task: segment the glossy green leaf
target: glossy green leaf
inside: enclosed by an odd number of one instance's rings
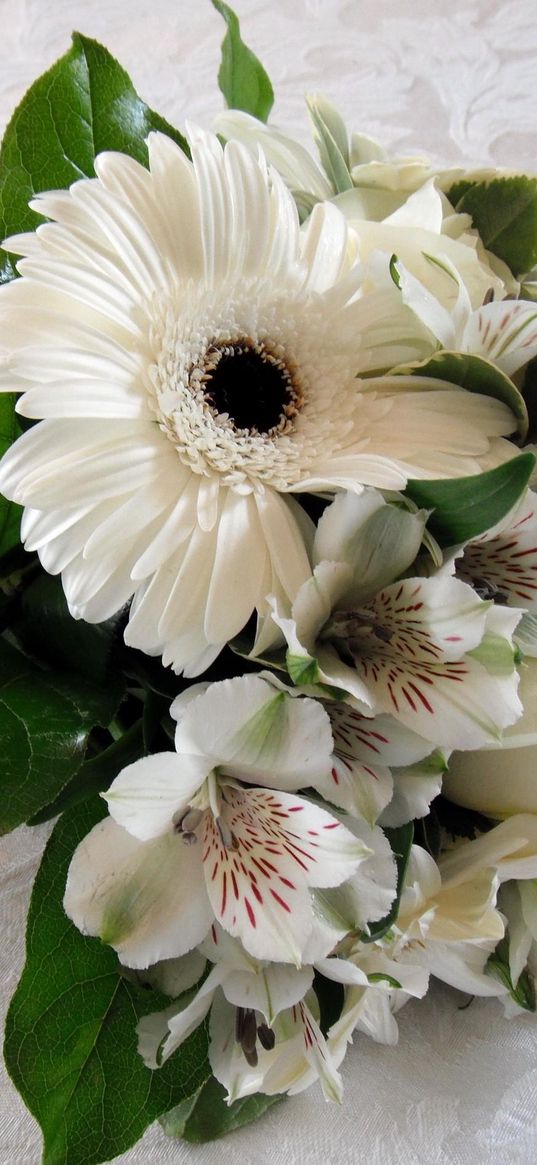
[[[34,229],[42,219],[28,207],[28,201],[41,191],[66,188],[81,177],[94,175],[94,158],[103,150],[116,150],[130,155],[143,164],[147,164],[146,137],[151,130],[162,131],[186,150],[185,138],[138,97],[126,72],[106,49],[95,41],[75,32],[71,49],[30,87],[8,124],[0,153],[0,237]],[[4,255],[0,268],[0,283],[15,277],[15,256]]]
[[[507,263],[516,276],[529,271],[537,262],[537,178],[519,175],[494,179],[486,183],[480,182],[473,183],[463,191],[456,204],[457,211],[471,214],[474,227],[478,230],[485,247]]]
[[[403,891],[407,867],[414,835],[414,828],[413,821],[396,828],[385,828],[384,832],[390,844],[397,865],[397,892],[389,912],[385,918],[369,925],[369,935],[362,934],[362,941],[367,942],[374,942],[386,935],[396,920],[399,912],[401,896]]]
[[[79,677],[45,671],[1,637],[0,642],[0,751],[2,758],[0,813],[0,833],[5,833],[27,820],[51,802],[79,769],[83,761],[89,734],[95,725],[109,725],[121,698],[122,688],[119,681],[99,687]]]
[[[472,539],[494,526],[512,509],[527,488],[535,466],[535,457],[530,453],[520,455],[490,471],[462,478],[427,481],[409,480],[405,492],[419,507],[433,511],[427,525],[441,546],[455,545]]]
[[[167,1135],[195,1143],[202,1143],[216,1139],[257,1119],[273,1105],[286,1098],[280,1095],[272,1096],[257,1094],[238,1100],[228,1106],[225,1101],[226,1089],[212,1076],[201,1088],[195,1096],[187,1100],[160,1118],[160,1123]]]
[[[113,672],[117,654],[122,646],[122,616],[115,616],[99,624],[92,624],[71,617],[59,577],[42,573],[25,589],[21,602],[21,612],[12,630],[25,650],[47,663],[55,670],[59,669],[76,672],[99,684],[105,683]]]
[[[6,1028],[5,1052],[8,1069],[28,1108],[38,1120],[44,1135],[43,1165],[98,1165],[127,1150],[157,1117],[197,1090],[211,1072],[206,1058],[207,1040],[204,1026],[200,1027],[158,1073],[146,1068],[137,1051],[136,1023],[142,1015],[162,1009],[168,1002],[160,995],[137,987],[120,974],[116,954],[95,939],[82,936],[63,913],[62,901],[69,862],[74,848],[106,810],[101,801],[95,801],[63,816],[54,830],[35,882],[28,920],[26,966],[10,1008]]]
[[[244,111],[264,122],[268,119],[274,100],[274,94],[271,82],[261,63],[255,55],[244,43],[241,38],[239,21],[233,10],[221,0],[212,0],[213,6],[226,22],[227,30],[221,49],[222,55],[218,78],[219,86],[228,107]]]
[[[92,797],[97,793],[106,790],[122,769],[145,754],[142,720],[134,723],[119,739],[90,759],[84,762],[74,775],[61,790],[56,798],[28,820],[29,825],[38,825],[55,817],[62,812]]]
[[[521,438],[525,439],[528,429],[528,414],[522,394],[509,377],[487,359],[471,354],[446,351],[440,351],[421,362],[398,367],[394,372],[426,377],[431,377],[457,385],[471,392],[489,396],[500,401],[508,406],[514,414],[517,423],[516,427]]]
[[[20,542],[20,520],[23,509],[0,494],[0,558]],[[20,434],[21,430],[14,408],[16,397],[12,394],[0,393],[0,458]]]

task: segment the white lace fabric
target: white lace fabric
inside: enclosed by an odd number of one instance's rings
[[[537,89],[535,82],[537,27],[533,5],[514,0],[316,0],[235,0],[244,36],[270,72],[277,96],[273,120],[308,144],[308,131],[303,92],[324,91],[340,109],[350,128],[371,134],[399,153],[424,153],[445,164],[489,164],[537,172]],[[224,1150],[228,1165],[259,1165],[421,1165],[529,1165],[537,1159],[537,1023],[532,1016],[506,1021],[496,1001],[476,1000],[463,1011],[466,998],[437,984],[423,1002],[409,1004],[399,1016],[400,1040],[397,1048],[382,1047],[359,1035],[344,1064],[345,1099],[342,1107],[324,1104],[319,1087],[275,1107],[262,1121],[220,1142],[199,1147],[170,1141],[155,1124],[135,1147],[114,1161],[121,1165],[219,1165]],[[224,25],[205,0],[55,0],[54,7],[37,0],[0,0],[3,63],[0,75],[0,129],[31,82],[67,49],[73,27],[104,42],[129,72],[140,95],[174,124],[182,125],[186,117],[207,127],[222,104],[215,81]],[[31,885],[48,829],[22,829],[0,841],[0,997],[5,1011],[23,965],[25,917]],[[33,1165],[40,1160],[40,1133],[5,1075],[0,1081],[0,1165]]]

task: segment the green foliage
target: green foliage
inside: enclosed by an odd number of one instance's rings
[[[228,1106],[225,1101],[226,1091],[215,1078],[211,1077],[201,1088],[198,1093],[161,1117],[160,1122],[165,1132],[170,1136],[180,1138],[193,1143],[202,1143],[213,1140],[258,1119],[269,1108],[285,1098],[279,1095],[273,1096],[257,1094],[238,1100]]]
[[[151,130],[162,131],[186,150],[186,140],[161,117],[146,106],[136,93],[128,75],[110,53],[95,41],[75,32],[71,49],[30,87],[8,124],[0,153],[0,232],[2,238],[21,232],[34,230],[42,218],[28,207],[28,202],[40,191],[66,188],[78,179],[94,174],[94,159],[103,150],[118,150],[133,157],[143,164],[147,164],[146,137]],[[4,255],[0,268],[0,282],[8,281],[16,275],[14,256]]]
[[[512,981],[509,963],[509,946],[508,939],[504,937],[490,956],[486,965],[487,972],[505,986],[514,1002],[523,1010],[533,1012],[537,1011],[537,1004],[533,980],[526,969],[521,973],[515,986]]]
[[[0,811],[0,833],[5,833],[27,820],[55,798],[63,787],[78,771],[83,761],[89,734],[95,725],[108,726],[123,694],[120,680],[99,687],[83,679],[44,670],[2,638],[0,642],[0,750],[3,758]]]
[[[476,537],[499,522],[514,506],[527,488],[535,465],[535,457],[527,452],[518,456],[494,469],[481,474],[455,479],[426,481],[409,480],[405,493],[421,508],[433,511],[428,527],[441,546],[455,545]]]
[[[239,20],[231,8],[220,0],[212,0],[213,6],[226,22],[227,30],[222,46],[221,64],[218,76],[219,86],[228,107],[244,111],[264,122],[268,119],[274,100],[274,94],[271,82],[260,61],[241,39]]]
[[[122,769],[145,754],[142,719],[138,720],[107,748],[103,749],[90,759],[85,761],[70,780],[66,783],[56,797],[28,820],[28,825],[36,825],[49,820],[68,809],[107,789]]]
[[[362,941],[367,942],[375,942],[386,935],[396,920],[399,912],[401,896],[403,891],[407,867],[414,835],[414,826],[413,821],[396,828],[385,828],[384,832],[390,844],[395,858],[397,869],[397,889],[396,896],[388,914],[385,918],[369,925],[369,935],[362,934]]]
[[[70,615],[60,579],[56,576],[41,574],[24,591],[21,601],[21,611],[13,627],[14,634],[25,650],[35,655],[55,669],[77,672],[98,684],[104,684],[113,673],[116,657],[121,641],[120,617],[116,616],[100,624],[89,624],[82,620],[76,620]]]
[[[20,527],[21,507],[9,501],[0,493],[0,559],[20,541]],[[16,398],[13,394],[0,393],[0,459],[20,433],[21,429],[14,408]]]
[[[142,1015],[161,1009],[169,1002],[157,993],[138,988],[120,974],[115,953],[95,939],[83,937],[65,916],[62,904],[67,870],[74,847],[104,813],[103,803],[97,800],[61,817],[53,833],[35,883],[28,920],[26,965],[8,1014],[5,1049],[7,1067],[27,1106],[41,1125],[44,1137],[43,1165],[97,1165],[127,1150],[157,1117],[199,1089],[211,1070],[206,1059],[207,1039],[204,1027],[199,1028],[165,1067],[155,1073],[146,1068],[137,1051],[136,1023]]]
[[[510,177],[496,178],[491,181],[459,184],[448,195],[452,201],[456,200],[456,211],[470,214],[486,248],[506,262],[516,276],[526,273],[537,263],[537,178],[519,175]]]
[[[458,207],[459,204],[464,195],[476,184],[475,180],[467,178],[468,179],[461,179],[452,185],[447,192],[447,196],[454,207]]]

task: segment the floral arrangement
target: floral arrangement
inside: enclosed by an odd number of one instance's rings
[[[212,0],[227,25],[218,80],[228,108],[211,127],[176,130],[142,102],[122,68],[101,45],[75,33],[71,50],[31,87],[7,128],[0,158],[0,212],[4,242],[0,295],[1,509],[2,831],[58,817],[36,880],[28,922],[27,963],[7,1017],[6,1060],[14,1082],[44,1131],[45,1165],[96,1165],[129,1148],[157,1117],[170,1136],[208,1140],[255,1118],[278,1099],[319,1083],[327,1101],[342,1099],[341,1063],[352,1039],[397,1040],[397,1010],[426,993],[432,975],[466,994],[495,997],[510,1014],[537,1010],[537,505],[532,447],[537,357],[537,180],[523,175],[436,169],[421,158],[393,159],[363,134],[350,134],[328,100],[308,100],[318,158],[267,122],[273,97],[270,79],[243,41],[234,11]]]

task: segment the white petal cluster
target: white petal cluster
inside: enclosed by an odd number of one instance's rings
[[[442,570],[428,577],[409,575],[408,569],[415,558],[422,538],[426,516],[404,511],[388,502],[376,491],[366,491],[359,497],[342,494],[324,511],[314,539],[312,575],[301,587],[293,604],[286,610],[273,598],[274,618],[287,642],[287,666],[293,678],[310,674],[315,683],[345,691],[349,702],[366,717],[389,714],[405,727],[440,748],[474,749],[495,739],[522,714],[512,636],[523,611],[483,600],[470,585]]]
[[[485,252],[467,217],[455,213],[442,192],[457,175],[438,175],[418,158],[391,162],[369,138],[348,135],[335,110],[317,97],[309,105],[322,168],[286,136],[232,110],[218,124],[228,143],[192,127],[189,157],[161,133],[149,136],[149,169],[120,154],[100,154],[95,177],[38,197],[31,205],[49,220],[34,233],[8,240],[22,278],[0,288],[0,391],[20,393],[18,413],[36,422],[13,444],[0,465],[1,490],[24,507],[22,540],[63,583],[72,616],[97,623],[123,610],[125,641],[190,679],[171,705],[174,747],[137,760],[118,773],[104,796],[109,812],[77,847],[71,862],[63,905],[78,929],[113,946],[128,974],[143,977],[173,999],[168,1009],[139,1023],[139,1052],[156,1071],[206,1019],[212,1070],[231,1102],[258,1092],[293,1094],[318,1081],[327,1100],[342,1099],[341,1062],[356,1030],[388,1045],[397,1042],[396,1012],[410,997],[422,998],[432,974],[466,993],[501,997],[507,1011],[534,1009],[537,972],[537,841],[534,690],[537,649],[537,515],[532,490],[474,539],[441,549],[427,525],[431,516],[402,493],[409,479],[463,478],[508,462],[519,451],[508,438],[524,430],[525,406],[512,378],[537,354],[536,305],[509,297],[517,282]],[[432,804],[440,794],[479,813],[467,835],[437,819],[438,846],[428,849]],[[461,359],[495,378],[490,390],[451,382]],[[340,999],[339,1017],[326,1020],[321,984]],[[220,673],[233,677],[212,682],[214,660],[231,644]]]
[[[513,454],[505,439],[516,427],[509,406],[438,379],[383,375],[415,353],[414,318],[389,273],[397,238],[368,239],[330,200],[318,204],[302,228],[291,193],[264,157],[234,140],[223,148],[216,137],[191,130],[192,161],[165,135],[149,136],[149,171],[127,156],[105,152],[95,160],[96,178],[77,181],[69,190],[41,194],[31,205],[49,220],[34,233],[10,239],[5,245],[21,255],[18,279],[0,289],[0,390],[22,393],[17,408],[22,415],[39,421],[7,453],[0,468],[1,491],[25,507],[21,534],[27,549],[37,551],[47,572],[60,573],[72,615],[96,622],[106,619],[133,598],[125,640],[189,675],[200,674],[255,613],[264,619],[268,592],[290,602],[307,576],[311,523],[292,494],[403,487],[409,477],[453,476],[476,472]],[[473,249],[445,236],[442,245],[460,248],[469,285],[481,269]],[[420,255],[425,241],[413,240],[413,254]]]

